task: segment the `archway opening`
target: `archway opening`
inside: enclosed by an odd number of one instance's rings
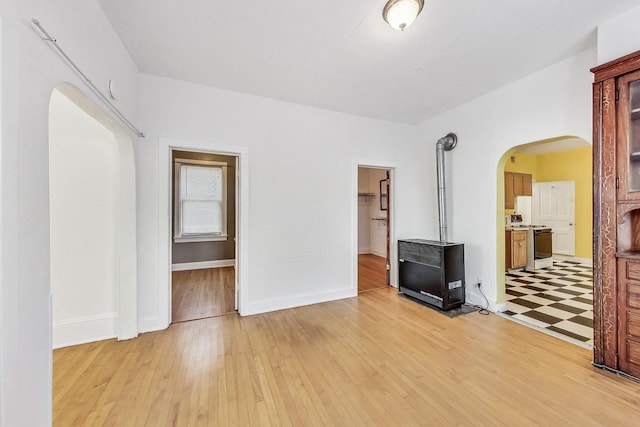
[[[135,172],[132,141],[123,130],[93,102],[74,86],[62,83],[53,90],[50,101],[49,130],[50,234],[53,347],[57,348],[109,338],[127,339],[137,336],[136,239],[135,194]]]
[[[584,139],[568,136],[555,138],[516,146],[507,151],[499,161],[497,175],[499,197],[497,209],[498,239],[497,267],[499,272],[497,290],[498,302],[505,305],[504,314],[511,319],[571,342],[587,347],[593,345],[592,209],[592,146]]]

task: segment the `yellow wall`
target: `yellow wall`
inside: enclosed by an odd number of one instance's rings
[[[506,161],[504,170],[508,172],[526,173],[533,175],[533,180],[537,180],[538,156],[517,153],[510,156]]]
[[[537,170],[536,181],[540,182],[561,181],[575,180],[575,213],[576,257],[592,259],[592,148],[589,146],[577,149],[541,155],[537,156]]]

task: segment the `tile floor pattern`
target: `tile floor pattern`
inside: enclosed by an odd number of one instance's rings
[[[592,266],[577,262],[562,260],[554,260],[554,266],[533,272],[519,271],[506,272],[506,314],[526,323],[555,332],[582,342],[588,346],[593,346],[593,285]]]

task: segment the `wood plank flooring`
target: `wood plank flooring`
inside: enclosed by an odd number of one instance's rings
[[[185,271],[172,271],[172,322],[178,322],[216,316],[235,312],[235,277],[234,267],[216,268]]]
[[[591,367],[591,352],[494,315],[482,316],[476,313],[450,318],[397,295],[393,287],[364,292],[359,297],[247,317],[230,315],[171,325],[168,330],[144,334],[133,340],[118,342],[111,340],[54,350],[53,418],[55,426],[327,426],[364,425],[397,426],[430,425],[500,426],[577,425],[632,426],[640,421],[640,384]]]
[[[362,292],[387,286],[386,271],[386,259],[372,254],[360,254],[358,257],[358,292]]]

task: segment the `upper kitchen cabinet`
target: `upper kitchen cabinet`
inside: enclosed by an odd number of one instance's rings
[[[513,173],[509,172],[504,172],[504,187],[505,193],[504,197],[505,201],[505,209],[514,209],[515,204],[515,200],[514,183]]]
[[[514,209],[515,205],[515,196],[532,196],[532,174],[527,174],[512,172],[504,172],[505,203],[505,209]]]
[[[634,53],[594,68],[593,101],[593,150],[594,300],[594,363],[618,371],[640,378],[640,51]]]
[[[514,173],[514,192],[515,196],[532,196],[532,175],[530,174]]]

